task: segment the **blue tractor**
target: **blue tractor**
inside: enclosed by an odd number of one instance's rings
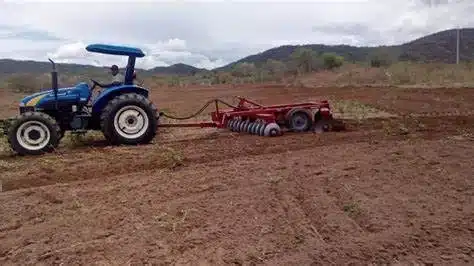
[[[89,130],[101,130],[107,141],[115,145],[125,144],[133,145],[150,143],[155,136],[158,126],[159,114],[157,108],[148,98],[149,93],[147,89],[134,84],[136,58],[145,56],[141,49],[121,46],[98,44],[93,44],[86,47],[86,51],[106,54],[128,56],[128,61],[123,82],[112,87],[104,88],[97,96],[92,97],[94,90],[101,85],[96,81],[92,79],[92,86],[84,82],[68,88],[58,88],[58,77],[54,62],[50,59],[53,69],[51,73],[52,81],[52,88],[26,97],[20,101],[19,115],[11,120],[6,131],[11,148],[20,155],[38,155],[53,151],[58,145],[66,131],[83,133]]]

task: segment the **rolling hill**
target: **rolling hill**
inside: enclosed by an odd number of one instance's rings
[[[289,60],[292,53],[299,47],[311,49],[317,53],[335,53],[342,56],[348,61],[368,61],[370,57],[383,49],[383,53],[385,53],[395,60],[407,61],[432,62],[455,63],[456,59],[456,29],[451,29],[428,35],[400,45],[377,47],[358,47],[347,45],[325,45],[321,44],[299,45],[286,45],[270,49],[258,54],[251,55],[217,69],[215,70],[229,70],[238,63],[244,62],[253,63],[258,66],[264,63],[269,59],[285,61]],[[465,61],[474,60],[474,54],[470,48],[474,46],[474,28],[465,28],[461,30],[460,39],[460,60]]]
[[[218,71],[226,71],[231,69],[237,64],[245,62],[249,63],[253,63],[257,66],[263,64],[270,59],[284,61],[289,61],[291,55],[296,49],[300,48],[308,48],[314,50],[317,54],[328,53],[335,53],[342,56],[347,60],[356,61],[363,61],[367,60],[369,54],[375,48],[367,47],[358,47],[346,45],[334,45],[334,46],[318,44],[313,44],[309,45],[286,45],[270,49],[258,54],[251,55],[229,64],[215,69]]]
[[[51,70],[51,65],[49,62],[27,61],[7,59],[0,59],[0,77],[5,75],[22,73],[37,74],[49,73]],[[180,63],[165,67],[157,67],[147,70],[137,68],[141,76],[154,75],[191,75],[203,71],[207,71],[207,70]],[[64,63],[60,63],[56,65],[60,74],[75,74],[79,75],[86,74],[98,74],[107,73],[109,67],[98,67],[89,65],[85,65]]]
[[[401,52],[399,56],[399,60],[409,60],[427,62],[431,62],[456,63],[456,40],[457,34],[455,29],[451,30],[447,30],[426,36],[404,44],[398,47]],[[459,51],[460,55],[460,61],[470,61],[474,60],[474,54],[472,48],[474,45],[474,28],[465,28],[460,30],[460,47]]]
[[[212,70],[215,71],[225,71],[229,70],[238,63],[245,62],[254,63],[258,66],[264,63],[269,59],[288,61],[292,53],[299,47],[309,48],[319,54],[330,52],[343,56],[348,61],[367,61],[382,48],[384,52],[396,60],[409,60],[425,62],[433,62],[454,63],[456,58],[456,30],[451,29],[428,35],[404,44],[394,46],[374,47],[358,47],[347,45],[327,45],[321,44],[299,45],[286,45],[273,48],[257,54],[251,55],[229,64]],[[46,73],[51,70],[50,62],[23,61],[7,59],[0,59],[0,76],[16,73],[32,73],[37,74]],[[139,69],[140,75],[191,75],[196,73],[210,71],[185,64],[179,63],[166,67],[158,67],[148,70]],[[461,30],[460,60],[465,61],[469,61],[474,59],[474,53],[468,49],[474,46],[474,28],[465,28]],[[86,73],[103,73],[108,69],[102,67],[74,64],[59,64],[60,73],[88,74]]]
[[[209,71],[201,68],[197,68],[193,66],[181,63],[180,63],[165,67],[156,67],[150,70],[144,72],[146,72],[150,74],[155,74],[174,75],[192,75],[200,72],[204,72]]]
[[[27,60],[0,59],[0,75],[3,74],[27,73],[36,74],[41,74],[46,73],[51,71],[51,63],[47,62],[42,62]],[[57,64],[58,70],[62,73],[80,73],[98,70],[103,71],[106,69],[104,68],[87,65],[73,64]]]

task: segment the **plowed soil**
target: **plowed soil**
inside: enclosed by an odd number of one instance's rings
[[[248,86],[239,88],[219,87],[169,88],[153,91],[152,98],[160,110],[170,110],[184,116],[198,109],[208,100],[216,97],[230,101],[232,95],[245,96],[265,104],[327,99],[335,106],[336,116],[344,117],[348,127],[346,132],[308,133],[288,133],[280,137],[267,138],[215,129],[161,128],[152,145],[132,147],[110,147],[105,144],[100,134],[94,135],[79,143],[66,139],[56,153],[35,157],[19,157],[6,152],[0,154],[2,190],[0,194],[0,261],[1,265],[58,264],[98,264],[257,265],[339,265],[343,264],[474,265],[474,172],[472,155],[474,151],[474,89],[329,88],[299,88],[280,86]],[[2,99],[4,106],[15,106],[11,96]],[[14,108],[2,108],[4,116],[14,114]]]

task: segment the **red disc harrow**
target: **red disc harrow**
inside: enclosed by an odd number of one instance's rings
[[[309,102],[289,104],[272,105],[266,106],[259,104],[254,101],[241,97],[237,97],[239,100],[238,106],[234,106],[218,99],[212,100],[206,103],[197,113],[190,116],[181,118],[161,113],[159,115],[173,119],[186,120],[198,115],[212,103],[215,103],[215,111],[211,112],[211,116],[212,122],[180,123],[170,124],[160,124],[160,127],[206,127],[227,128],[235,132],[245,132],[256,135],[263,136],[277,136],[283,134],[283,129],[299,132],[308,131],[318,126],[324,131],[335,130],[335,131],[344,129],[343,124],[333,118],[332,112],[328,101],[324,100],[318,103],[314,102]],[[231,108],[223,110],[219,108],[219,102]]]

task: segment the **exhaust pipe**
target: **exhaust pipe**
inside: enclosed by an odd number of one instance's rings
[[[52,70],[51,74],[52,82],[52,88],[54,92],[55,100],[55,105],[56,111],[58,108],[58,75],[56,69],[56,67],[54,61],[49,58],[48,59],[52,64]]]

